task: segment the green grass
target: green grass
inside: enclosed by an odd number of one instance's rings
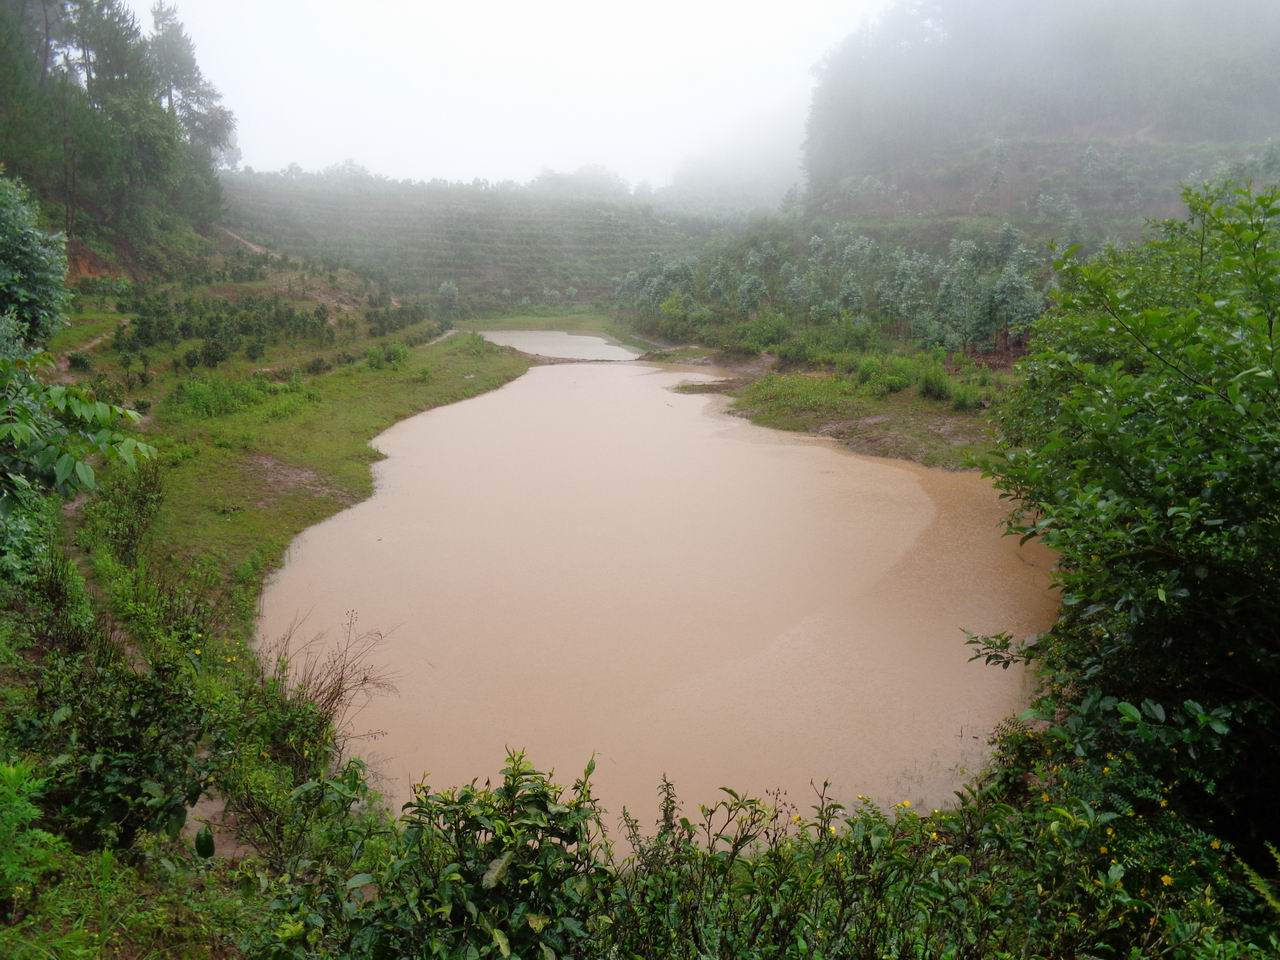
[[[698,361],[713,361],[719,352],[711,348],[700,346],[682,346],[669,349],[659,349],[651,351],[649,359],[656,362],[671,363],[688,363]]]
[[[54,335],[50,340],[47,349],[56,356],[77,350],[101,336],[112,332],[119,323],[128,319],[126,315],[111,311],[95,309],[76,313],[69,324]]]
[[[955,411],[950,403],[941,403],[921,396],[915,387],[880,396],[859,385],[855,379],[828,375],[773,373],[733,390],[733,410],[765,427],[830,436],[856,452],[870,455],[912,460],[933,468],[963,469],[971,459],[993,448],[985,414],[978,410]]]
[[[165,500],[154,527],[155,546],[184,555],[208,554],[226,571],[261,577],[278,563],[290,540],[304,529],[372,493],[371,464],[380,457],[368,442],[395,422],[420,411],[469,398],[507,383],[528,369],[527,360],[468,336],[455,336],[438,343],[411,349],[402,367],[373,370],[363,361],[306,380],[297,393],[279,395],[224,416],[205,419],[183,406],[164,404],[156,415],[160,445],[168,463]]]

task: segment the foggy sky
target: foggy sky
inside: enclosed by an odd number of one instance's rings
[[[243,164],[270,171],[294,162],[313,170],[350,158],[376,172],[397,178],[527,180],[546,168],[565,171],[600,162],[631,181],[661,186],[687,157],[776,138],[759,118],[797,117],[797,123],[779,125],[777,136],[797,148],[813,82],[811,66],[884,0],[810,0],[752,5],[732,0],[658,0],[634,6],[593,0],[398,2],[387,0],[177,0],[178,13],[195,43],[200,64],[236,115]],[[150,0],[130,0],[145,30],[151,30]]]

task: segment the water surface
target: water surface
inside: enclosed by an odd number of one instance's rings
[[[1025,675],[969,663],[961,629],[1031,633],[1051,621],[1055,601],[1047,588],[1048,555],[1001,536],[1002,505],[982,477],[851,455],[828,441],[765,430],[723,413],[719,398],[673,393],[676,383],[708,374],[635,364],[575,364],[539,367],[499,390],[405,420],[378,438],[377,494],[301,535],[265,595],[261,632],[271,638],[305,614],[304,633],[336,632],[346,610],[358,610],[363,628],[391,631],[380,657],[395,671],[400,694],[373,701],[356,722],[387,734],[359,748],[383,775],[390,800],[401,803],[424,773],[436,787],[496,775],[508,747],[527,749],[533,761],[570,782],[596,753],[597,784],[613,823],[624,803],[647,823],[656,815],[656,784],[666,773],[692,811],[724,785],[758,792],[781,787],[803,808],[811,801],[810,781],[832,780],[836,795],[939,806],[983,759],[992,725],[1024,705]]]
[[[633,360],[640,356],[637,352],[601,336],[569,333],[558,331],[488,331],[481,333],[484,338],[498,345],[512,347],[524,353],[554,358],[608,361],[624,361]]]

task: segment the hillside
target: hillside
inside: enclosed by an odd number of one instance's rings
[[[621,276],[654,253],[669,255],[691,248],[698,226],[659,215],[622,191],[602,189],[556,189],[545,177],[529,185],[392,181],[349,166],[313,175],[294,170],[277,173],[227,172],[222,179],[227,199],[226,223],[240,235],[319,262],[346,264],[374,277],[398,292],[435,295],[444,282],[456,284],[464,307],[480,311],[521,305],[583,302],[612,291]]]
[[[22,179],[38,201],[42,222],[67,237],[73,278],[127,272],[135,276],[172,274],[196,263],[209,250],[202,237],[218,217],[223,203],[215,169],[235,144],[235,119],[197,64],[194,47],[173,7],[159,2],[152,11],[152,30],[147,34],[124,0],[105,0],[93,3],[0,3],[0,170]]]
[[[1030,17],[1012,0],[898,2],[839,44],[821,64],[807,128],[805,163],[811,212],[827,217],[910,220],[965,217],[997,226],[1007,220],[1040,236],[1100,243],[1106,239],[1136,239],[1145,218],[1176,216],[1181,208],[1180,186],[1229,176],[1239,180],[1280,173],[1280,151],[1269,139],[1280,136],[1280,110],[1274,98],[1257,95],[1280,84],[1273,40],[1280,28],[1280,9],[1262,0],[1232,0],[1211,6],[1186,1],[1127,0],[1123,3],[1045,3]]]

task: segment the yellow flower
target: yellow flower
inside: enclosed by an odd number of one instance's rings
[[[801,818],[798,814],[792,816],[791,821],[793,824],[797,824],[801,823]]]
[[[1050,796],[1047,792],[1043,792],[1041,798],[1043,802],[1050,802]]]
[[[201,654],[201,649],[197,647],[193,649],[193,651],[195,655],[200,656]]]
[[[1110,772],[1110,767],[1108,766],[1104,766],[1102,770],[1103,775],[1108,775]]]
[[[910,800],[905,799],[899,802],[898,806],[905,809],[909,808],[913,805]]]
[[[1114,836],[1115,832],[1114,828],[1107,827],[1105,832],[1109,836]]]
[[[1168,805],[1168,800],[1163,798],[1160,801],[1160,807],[1165,809]]]
[[[936,831],[932,831],[930,835],[931,840],[936,841],[940,838]]]
[[[1167,874],[1161,876],[1161,882],[1164,886],[1168,887],[1173,885],[1174,881],[1173,877]]]
[[[1101,854],[1105,854],[1108,852],[1108,848],[1104,845],[1099,847],[1099,851]]]
[[[829,825],[829,832],[832,836],[836,836],[837,831],[836,827],[833,825]]]
[[[1210,846],[1212,849],[1217,850],[1221,848],[1221,843],[1219,840],[1215,839],[1210,842]]]

